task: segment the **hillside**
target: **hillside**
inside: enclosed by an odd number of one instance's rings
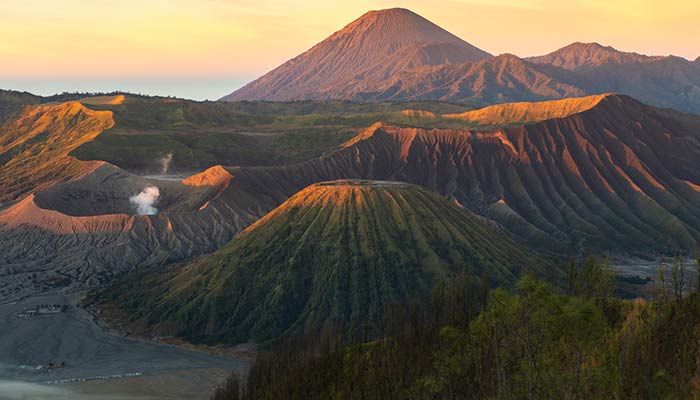
[[[490,54],[478,49],[411,11],[399,8],[370,11],[304,53],[285,63],[264,76],[222,99],[227,101],[250,100],[266,100],[285,101],[297,99],[332,98],[337,90],[349,85],[359,84],[370,85],[378,83],[401,71],[437,65],[456,64],[490,58]]]
[[[586,83],[586,92],[616,92],[625,94],[658,107],[671,108],[681,111],[700,114],[700,63],[695,63],[679,57],[671,56],[657,58],[643,63],[621,64],[605,64],[595,68],[581,70],[578,74]]]
[[[697,249],[700,229],[700,170],[694,160],[700,153],[699,118],[652,108],[625,96],[607,95],[566,117],[487,130],[460,130],[405,128],[377,124],[346,144],[345,148],[318,159],[286,167],[254,169],[232,169],[234,179],[217,201],[264,194],[264,198],[283,196],[284,192],[293,192],[315,182],[343,178],[359,178],[404,181],[424,186],[456,200],[466,207],[499,223],[507,230],[537,246],[543,246],[561,253],[588,248],[611,251],[652,252],[671,252]],[[551,108],[551,102],[540,103],[541,109]],[[585,101],[574,99],[579,105]]]
[[[482,222],[475,216],[434,193],[416,186],[395,182],[363,181],[337,181],[316,184],[304,189],[241,233],[236,238],[213,254],[169,273],[155,272],[138,279],[127,279],[101,296],[121,308],[134,320],[141,320],[156,325],[156,332],[179,335],[195,341],[221,341],[236,343],[251,339],[259,340],[319,329],[324,325],[352,324],[354,319],[370,320],[374,332],[387,305],[425,296],[440,279],[449,279],[461,273],[478,277],[487,276],[490,285],[510,285],[526,270],[542,273],[549,267],[545,262]]]
[[[577,77],[568,71],[549,66],[545,66],[529,63],[513,55],[506,54],[476,62],[451,65],[443,65],[417,70],[401,70],[379,82],[358,82],[351,86],[344,87],[331,97],[347,98],[359,101],[403,101],[409,99],[444,101],[458,103],[469,102],[484,105],[517,101],[533,101],[585,95],[586,93]]]
[[[0,89],[0,126],[2,126],[5,122],[23,109],[27,105],[35,104],[40,102],[40,98],[32,94],[25,92],[20,92]]]
[[[96,163],[82,163],[67,154],[79,146],[92,140],[105,130],[111,128],[114,123],[111,112],[91,110],[76,102],[68,102],[60,104],[28,106],[24,107],[21,113],[0,129],[0,202],[0,206],[21,197],[34,190],[39,190],[84,174],[95,168]]]
[[[498,126],[526,124],[552,119],[563,118],[586,111],[598,105],[607,95],[601,95],[578,98],[573,98],[544,102],[524,102],[495,105],[472,111],[456,114],[444,114],[444,118],[464,121],[469,124],[480,126]]]

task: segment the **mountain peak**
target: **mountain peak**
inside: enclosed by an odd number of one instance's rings
[[[462,45],[469,45],[461,39],[421,16],[407,9],[401,8],[386,9],[369,11],[329,37],[325,42],[329,40],[339,39],[353,46],[365,45],[383,50],[387,47],[393,48],[403,44],[428,43],[450,43]],[[488,55],[482,54],[478,59]]]
[[[492,56],[468,43],[412,11],[401,8],[393,8],[368,12],[333,34],[307,51],[223,99],[228,101],[249,100],[272,100],[283,101],[297,99],[322,99],[336,97],[337,92],[355,86],[358,80],[370,86],[397,74],[422,67],[478,61]]]
[[[605,46],[595,42],[586,43],[582,42],[575,42],[562,48],[543,56],[529,58],[528,61],[541,64],[549,64],[569,70],[574,70],[580,68],[591,68],[606,64],[623,64],[638,63],[656,59],[656,57],[652,57],[635,53],[620,51],[610,46]]]
[[[422,18],[421,16],[408,9],[399,7],[395,7],[393,8],[381,9],[375,10],[371,10],[362,15],[358,19],[370,18],[375,16],[384,15],[391,17],[405,17],[407,16],[413,18]]]

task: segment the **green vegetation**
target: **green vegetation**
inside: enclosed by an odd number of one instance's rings
[[[573,265],[569,291],[564,294],[529,275],[521,279],[513,293],[500,289],[491,290],[485,305],[474,295],[472,285],[459,282],[436,291],[431,301],[421,306],[411,306],[395,316],[407,322],[396,335],[351,346],[339,346],[325,335],[295,339],[258,356],[245,385],[238,385],[235,377],[216,393],[215,400],[240,399],[627,399],[696,399],[700,389],[700,286],[682,284],[680,278],[684,268],[681,261],[675,262],[676,275],[675,284],[659,284],[662,295],[655,301],[614,299],[609,297],[611,276],[604,264],[590,258],[583,263]]]
[[[171,171],[188,172],[204,169],[216,164],[249,166],[286,164],[312,159],[336,148],[377,121],[403,126],[438,127],[465,127],[465,122],[441,118],[440,113],[455,113],[469,110],[464,106],[434,102],[387,103],[356,103],[340,101],[317,102],[303,101],[285,103],[259,102],[226,103],[214,102],[198,102],[165,98],[147,98],[127,95],[126,100],[119,104],[91,102],[89,108],[114,112],[115,126],[71,154],[82,160],[104,160],[134,172],[157,172],[160,168],[159,158],[172,153]],[[401,111],[414,108],[435,113],[436,117],[406,115]]]
[[[298,193],[215,253],[178,270],[165,273],[158,271],[134,278],[129,276],[97,299],[118,306],[135,322],[144,322],[195,342],[234,344],[250,340],[265,341],[320,330],[323,326],[340,324],[352,326],[366,319],[368,334],[376,337],[385,333],[380,322],[387,306],[416,298],[424,298],[437,282],[465,274],[494,287],[512,285],[527,267],[538,266],[538,273],[543,274],[547,266],[543,260],[485,224],[472,214],[434,193],[416,186],[387,182],[350,182],[341,181],[314,185]]]
[[[92,111],[76,103],[65,103],[48,106],[28,106],[23,108],[21,115],[5,124],[0,131],[0,205],[15,201],[35,189],[49,186],[57,182],[63,181],[80,173],[89,166],[83,165],[67,154],[82,144],[92,140],[104,130],[112,126],[112,121],[109,113]]]
[[[226,165],[256,166],[288,164],[315,158],[337,148],[369,126],[378,121],[404,126],[437,127],[464,127],[464,122],[440,118],[440,114],[465,112],[472,107],[438,102],[384,102],[362,103],[343,101],[246,102],[231,103],[219,102],[200,102],[171,98],[153,97],[117,92],[103,94],[95,93],[67,93],[46,97],[12,91],[0,91],[0,125],[15,120],[25,105],[46,104],[58,105],[68,101],[82,101],[89,109],[113,111],[115,126],[72,151],[71,155],[81,160],[97,160],[106,161],[136,173],[159,173],[161,169],[160,158],[172,153],[170,172],[174,173],[198,171],[217,164]],[[407,109],[428,111],[437,117],[405,116],[402,111]],[[109,99],[123,95],[126,99],[111,104]]]
[[[11,119],[19,113],[25,105],[35,104],[40,102],[40,97],[31,94],[26,92],[9,91],[0,89],[0,127],[7,121]]]

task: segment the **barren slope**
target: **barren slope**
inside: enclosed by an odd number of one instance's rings
[[[232,236],[256,220],[262,213],[255,208],[263,206],[270,210],[276,204],[254,203],[242,199],[232,203],[210,206],[208,202],[227,186],[228,173],[198,175],[184,182],[147,179],[134,175],[108,164],[103,164],[84,176],[33,194],[0,212],[0,281],[0,298],[9,298],[66,286],[80,288],[97,286],[139,266],[158,265],[182,260],[204,253],[213,251],[230,240]],[[148,186],[159,187],[160,196],[155,204],[157,215],[138,215],[135,206],[128,200]]]
[[[351,84],[359,82],[370,85],[380,82],[399,72],[426,66],[462,63],[492,57],[487,53],[480,50],[409,10],[395,8],[386,10],[370,11],[307,51],[239,90],[223,98],[228,101],[247,100],[251,99],[285,101],[293,99],[305,99],[334,97],[337,90]]]
[[[601,95],[578,98],[570,98],[561,100],[542,102],[529,102],[509,103],[491,106],[476,110],[457,114],[444,114],[443,118],[462,120],[470,124],[485,126],[499,126],[519,124],[527,124],[551,119],[568,117],[568,116],[583,112],[596,106],[608,95]]]

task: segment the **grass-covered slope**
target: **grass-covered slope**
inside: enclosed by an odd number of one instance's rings
[[[134,319],[160,327],[161,333],[181,335],[193,341],[221,341],[233,343],[249,340],[262,340],[321,328],[325,324],[346,324],[359,321],[378,322],[388,305],[426,295],[438,280],[464,273],[487,277],[491,285],[511,284],[526,268],[545,269],[544,262],[500,233],[487,226],[472,214],[434,193],[419,187],[402,183],[367,181],[337,181],[313,185],[303,190],[263,218],[215,253],[174,272],[149,274],[141,279],[128,278],[103,295],[103,299],[119,306]]]
[[[436,113],[462,113],[470,108],[450,104],[425,102],[364,104],[338,101],[322,102],[303,101],[286,103],[255,102],[226,103],[193,101],[165,98],[148,98],[131,95],[85,97],[81,102],[96,110],[108,110],[114,113],[115,126],[94,140],[76,149],[72,154],[82,160],[103,160],[135,173],[162,173],[162,157],[171,156],[169,173],[193,172],[217,165],[257,166],[286,164],[311,159],[337,148],[364,128],[378,121],[414,126],[463,126],[466,122],[439,118],[427,118],[408,116],[401,112],[406,108],[424,109]]]
[[[19,114],[8,122],[4,127],[0,126],[0,206],[12,201],[30,192],[45,188],[85,173],[97,165],[93,163],[82,163],[68,155],[74,149],[98,136],[102,131],[113,126],[112,112],[106,111],[94,111],[76,102],[68,102],[60,104],[48,105],[26,106]]]

